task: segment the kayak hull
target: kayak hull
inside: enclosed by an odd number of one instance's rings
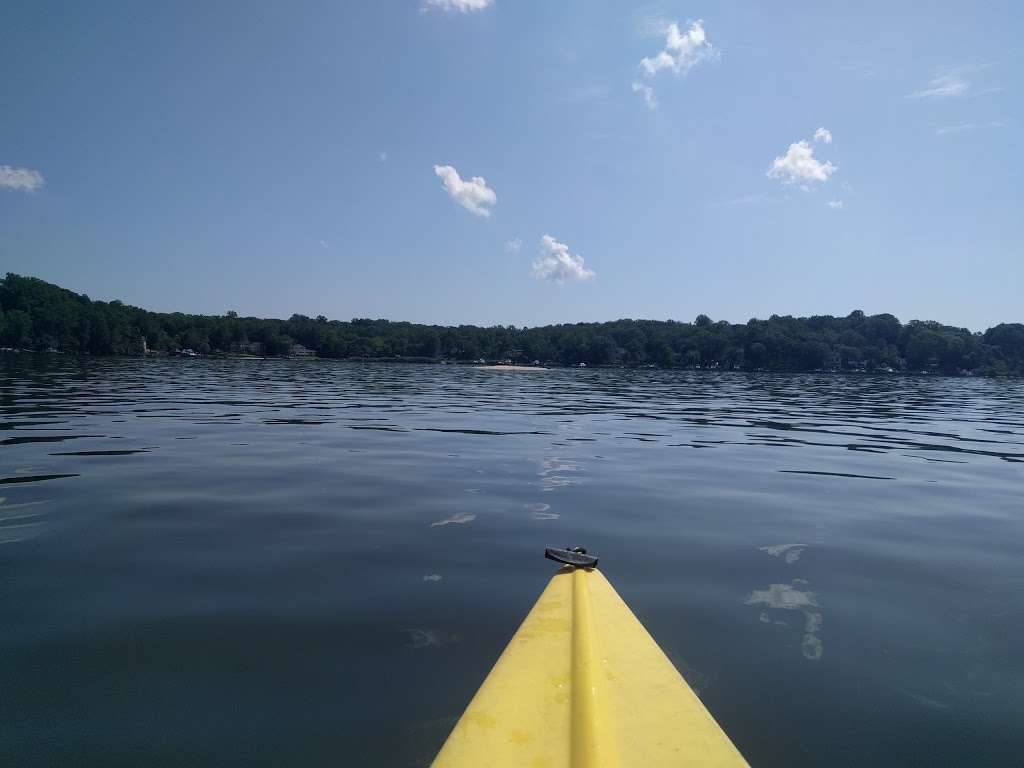
[[[468,706],[432,765],[436,768],[588,768],[686,766],[732,768],[748,764],[685,681],[599,570],[566,567],[555,574]]]

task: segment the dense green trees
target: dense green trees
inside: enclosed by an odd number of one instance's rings
[[[694,322],[632,320],[526,328],[461,326],[447,327],[364,319],[341,322],[295,314],[287,320],[248,318],[231,311],[222,316],[153,313],[117,302],[99,302],[34,278],[9,274],[0,283],[0,347],[111,355],[139,354],[144,350],[170,352],[190,349],[202,354],[257,352],[268,355],[292,355],[298,343],[323,357],[354,358],[543,361],[558,364],[694,367],[747,370],[896,370],[1024,376],[1024,324],[1001,324],[981,334],[928,321],[902,323],[890,314],[867,316],[859,310],[844,317],[818,316],[803,318],[777,316],[735,325],[699,314]]]

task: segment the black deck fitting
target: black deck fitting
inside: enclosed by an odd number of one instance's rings
[[[545,548],[545,558],[564,564],[576,567],[589,568],[596,567],[598,562],[598,558],[587,554],[585,549],[581,547],[561,548]]]

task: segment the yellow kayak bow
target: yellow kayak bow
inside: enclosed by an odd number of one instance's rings
[[[748,764],[672,664],[596,566],[597,559],[579,550],[547,550],[546,557],[566,564],[553,577],[461,717],[433,763],[433,768],[658,768],[670,766],[734,767]]]

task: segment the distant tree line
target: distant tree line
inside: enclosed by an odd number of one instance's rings
[[[869,370],[919,371],[1024,376],[1024,324],[1000,324],[981,333],[928,321],[901,322],[891,314],[869,316],[857,310],[844,317],[816,316],[801,318],[774,315],[768,319],[733,324],[699,315],[694,322],[635,320],[558,325],[532,328],[459,326],[449,327],[366,319],[339,321],[296,315],[287,320],[240,317],[233,311],[219,316],[151,312],[115,301],[96,301],[38,279],[9,273],[0,284],[0,346],[27,350],[99,355],[133,355],[145,352],[170,353],[192,350],[201,355],[250,353],[283,357],[297,352],[332,358],[408,359],[470,361],[479,359],[562,364],[686,367],[776,371]]]

